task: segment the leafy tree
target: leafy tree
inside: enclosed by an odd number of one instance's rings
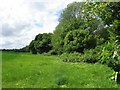
[[[64,40],[64,49],[65,51],[70,53],[71,52],[78,52],[83,53],[83,52],[85,48],[88,49],[94,48],[96,45],[96,40],[93,35],[88,35],[87,37],[87,34],[88,32],[84,30],[74,30],[69,32],[68,32]]]
[[[78,29],[80,27],[81,23],[80,19],[78,19],[80,14],[78,13],[81,11],[82,5],[84,3],[79,3],[75,2],[73,3],[68,5],[67,8],[65,8],[61,14],[61,16],[59,20],[59,23],[54,32],[52,40],[52,43],[55,50],[59,52],[57,53],[61,53],[65,50],[63,50],[64,43],[64,39],[69,31],[71,31],[75,29]]]
[[[65,8],[61,15],[59,24],[58,25],[55,30],[53,35],[52,42],[54,49],[60,52],[61,53],[65,52],[66,51],[71,52],[76,51],[82,52],[83,50],[83,46],[81,50],[80,50],[73,48],[74,46],[75,48],[75,43],[77,46],[77,44],[87,46],[85,47],[84,48],[88,48],[88,49],[93,48],[95,47],[96,43],[95,36],[95,34],[93,32],[98,28],[100,20],[98,20],[96,16],[95,18],[91,15],[90,17],[89,14],[90,13],[89,6],[87,9],[83,7],[87,6],[86,5],[86,3],[82,2],[75,2],[73,3],[68,5],[67,8]],[[67,39],[65,38],[72,37],[72,34],[74,38],[75,37],[79,39],[82,37],[80,35],[80,38],[78,34],[78,36],[73,35],[73,34],[74,30],[78,30],[80,33],[82,29],[83,30],[85,31],[83,32],[87,32],[83,39],[85,38],[86,42],[86,44],[90,44],[90,40],[95,40],[94,42],[95,42],[93,46],[92,47],[92,43],[91,46],[87,45],[84,45],[85,43],[78,40],[71,41],[70,43],[67,43],[69,39]],[[67,50],[63,48],[68,48]],[[73,32],[71,32],[72,30]],[[74,45],[73,43],[74,41]],[[81,47],[79,46],[77,47]],[[74,49],[71,49],[72,48]],[[68,50],[69,48],[69,51]]]
[[[18,50],[21,52],[29,52],[30,50],[29,51],[29,46],[26,46]]]
[[[51,40],[52,34],[50,33],[46,34],[48,33],[42,33],[44,34],[40,34],[36,35],[35,40],[32,40],[32,41],[29,46],[30,49],[33,54],[41,53],[50,51],[51,49],[52,51],[52,47]]]
[[[29,46],[30,52],[33,54],[37,54],[37,52],[34,45],[35,44],[35,40],[32,40]]]
[[[50,32],[49,34],[45,33],[43,34],[41,34],[37,35],[35,39],[36,39],[35,44],[34,43],[35,48],[39,54],[40,53],[47,52],[52,49],[51,40],[51,38],[52,34]]]
[[[79,52],[83,52],[84,48],[85,48],[85,44],[84,41],[86,33],[85,30],[74,30],[69,32],[68,32],[64,40],[64,49],[65,51],[70,53],[71,52],[76,52],[74,51]]]
[[[103,48],[99,51],[101,52],[100,59],[103,62],[101,63],[105,63],[109,66],[112,67],[115,71],[120,72],[120,57],[119,59],[120,55],[119,51],[120,49],[120,34],[119,30],[120,26],[120,13],[119,15],[120,9],[119,9],[120,7],[120,2],[108,2],[104,3],[94,3],[93,6],[95,6],[90,8],[92,12],[91,14],[93,15],[94,14],[98,16],[101,21],[103,26],[103,28],[97,30],[98,33],[96,34],[103,38],[104,36],[104,39],[107,39],[103,41],[106,43],[102,44],[105,46],[100,46]],[[88,2],[87,5],[87,6],[91,6]]]

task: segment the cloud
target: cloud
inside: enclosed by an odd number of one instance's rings
[[[56,26],[57,26],[59,22],[58,21],[60,14],[60,13],[67,5],[67,4],[72,2],[76,0],[73,0],[38,0],[0,0],[0,12],[1,10],[0,19],[0,37],[1,39],[0,48],[20,48],[25,46],[29,44],[32,39],[34,39],[37,34],[42,33],[47,33],[52,32],[54,31]],[[79,1],[81,0],[77,0],[75,1]]]
[[[2,26],[2,30],[4,31],[1,32],[3,36],[7,37],[14,36],[18,35],[18,32],[20,36],[20,33],[23,34],[21,33],[24,29],[25,31],[25,27],[26,28],[30,25],[18,23],[17,25],[16,23],[14,27],[13,27],[8,24],[3,24]]]

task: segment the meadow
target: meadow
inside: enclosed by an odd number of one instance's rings
[[[120,86],[113,80],[111,80],[111,78],[114,72],[111,68],[107,67],[107,66],[96,63],[97,64],[79,63],[62,62],[58,56],[49,56],[39,55],[35,55],[28,53],[24,53],[6,52],[2,52],[2,87],[5,88],[119,88]]]

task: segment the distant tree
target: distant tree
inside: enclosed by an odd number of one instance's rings
[[[32,40],[29,46],[30,52],[33,54],[37,54],[37,50],[35,48],[34,43],[35,45],[35,40]]]
[[[43,33],[45,34],[40,34],[36,36],[37,40],[36,40],[34,45],[36,50],[37,50],[38,53],[48,52],[48,51],[52,50],[51,38],[52,34],[50,33],[46,34],[48,33]]]
[[[40,53],[40,54],[44,52],[48,52],[48,51],[52,50],[52,46],[51,41],[52,33],[47,33],[49,34],[46,33],[42,33],[44,34],[40,34],[36,35],[35,40],[32,40],[32,41],[29,46],[30,49],[33,54],[35,54]]]
[[[26,46],[20,49],[17,50],[20,52],[30,52],[29,47],[30,46]]]

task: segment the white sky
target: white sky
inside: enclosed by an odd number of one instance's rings
[[[0,0],[0,48],[8,48],[6,49],[15,48],[21,48],[27,45],[29,45],[30,41],[35,38],[36,35],[40,33],[46,33],[53,32],[58,24],[59,23],[58,20],[60,13],[67,5],[67,4],[71,3],[75,1],[82,1],[80,0]]]

